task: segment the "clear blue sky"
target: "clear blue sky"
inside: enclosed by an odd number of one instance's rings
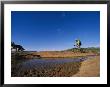
[[[100,12],[96,11],[57,11],[18,11],[12,11],[11,14],[11,35],[12,41],[13,41],[17,44],[19,44],[23,46],[26,50],[36,51],[55,50],[62,50],[70,48],[73,48],[74,46],[75,39],[80,39],[82,42],[82,47],[99,47],[100,45]]]

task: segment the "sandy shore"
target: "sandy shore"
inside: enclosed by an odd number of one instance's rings
[[[83,62],[82,62],[80,70],[77,74],[73,75],[73,77],[99,77],[100,75],[100,58],[101,57],[97,56],[94,58],[90,59]]]

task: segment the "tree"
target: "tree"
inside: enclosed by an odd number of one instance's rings
[[[81,49],[82,42],[78,39],[76,40],[75,41],[75,45],[73,46],[76,46],[76,51],[78,52],[82,52],[82,47]]]
[[[26,50],[20,45],[18,45],[13,42],[11,42],[11,50],[14,49],[17,51],[21,51]]]
[[[80,40],[78,39],[76,40],[75,41],[75,45],[73,46],[77,46],[75,47],[80,48],[82,44]]]

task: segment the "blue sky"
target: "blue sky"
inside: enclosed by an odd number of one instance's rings
[[[55,50],[64,50],[70,48],[74,48],[75,39],[80,39],[82,42],[82,47],[99,47],[100,45],[100,12],[96,11],[12,11],[11,14],[11,39],[17,44],[21,44],[26,50],[35,51]]]

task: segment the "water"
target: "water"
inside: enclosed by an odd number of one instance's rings
[[[90,56],[88,57],[90,58],[85,57],[77,58],[61,58],[63,59],[59,58],[61,59],[56,58],[52,59],[33,59],[27,60],[19,64],[18,67],[22,67],[20,68],[25,69],[39,68],[51,68],[55,66],[56,65],[66,63],[77,62],[81,62],[86,60],[89,59],[93,58],[93,55],[92,55]]]

